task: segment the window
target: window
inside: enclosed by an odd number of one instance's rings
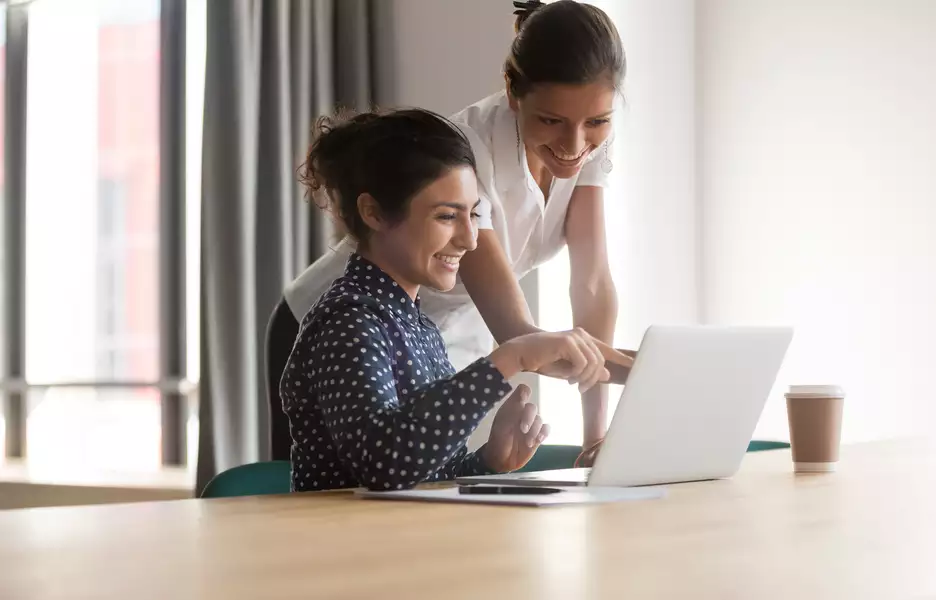
[[[159,395],[143,384],[159,380],[158,302],[160,5],[158,0],[75,2],[64,0],[41,0],[30,5],[28,47],[26,249],[26,380],[29,385],[54,386],[29,395],[27,437],[29,462],[61,463],[78,455],[99,466],[127,466],[128,461],[143,468],[159,466]],[[91,446],[110,448],[113,464],[101,453],[89,456]],[[119,389],[88,387],[94,384],[109,386],[127,382],[128,387]]]
[[[187,462],[195,464],[193,385],[197,381],[197,267],[198,239],[201,113],[204,66],[205,0],[186,2],[186,72],[172,77],[186,77],[184,146],[188,157],[187,205],[181,207],[186,233],[186,266],[161,269],[164,208],[161,190],[162,86],[167,54],[162,44],[164,10],[159,0],[36,0],[16,7],[28,20],[28,39],[25,44],[26,70],[25,198],[19,199],[25,212],[25,240],[17,251],[28,275],[16,284],[24,290],[25,349],[12,349],[23,354],[23,372],[2,380],[6,390],[26,385],[20,402],[25,413],[25,456],[31,471],[49,472],[78,468],[93,470],[150,471],[165,465],[167,439],[189,438]],[[167,278],[187,290],[182,311],[196,326],[186,328],[190,371],[167,374],[160,348],[166,329],[180,325],[161,322]],[[166,393],[186,394],[178,431],[164,431]],[[0,194],[4,179],[0,161]]]
[[[96,15],[86,4],[60,0],[42,0],[31,5],[29,14],[27,152],[27,315],[27,380],[34,383],[89,382],[104,380],[155,381],[158,376],[158,316],[159,49],[159,0],[100,2]],[[109,347],[112,361],[125,363],[125,368],[99,373],[97,361]],[[67,323],[71,334],[63,336],[63,324]]]
[[[99,194],[97,210],[97,235],[95,308],[96,322],[94,334],[95,342],[95,380],[118,380],[129,373],[129,361],[125,360],[126,355],[132,352],[132,337],[124,333],[130,329],[127,306],[127,279],[129,246],[122,224],[126,221],[125,202],[120,191],[122,185],[103,179],[99,183]]]

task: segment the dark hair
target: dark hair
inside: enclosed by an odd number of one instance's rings
[[[559,0],[552,3],[527,2],[524,9],[517,11],[515,26],[517,34],[511,46],[504,68],[510,92],[516,97],[523,97],[538,83],[584,84],[605,78],[617,89],[620,85],[626,72],[626,60],[622,42],[615,26],[606,13],[597,7],[572,0]]]
[[[370,231],[357,209],[358,196],[367,192],[379,205],[382,217],[394,224],[405,219],[411,198],[452,168],[463,166],[476,171],[475,159],[468,140],[460,130],[444,117],[423,109],[402,109],[383,113],[374,112],[319,118],[314,127],[313,138],[300,171],[300,180],[319,207],[329,211],[337,218],[339,226],[365,244]]]

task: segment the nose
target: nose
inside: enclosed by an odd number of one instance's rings
[[[573,124],[566,129],[560,142],[560,146],[563,151],[568,154],[573,154],[577,155],[583,151],[587,144],[586,131],[583,126]]]
[[[455,234],[452,241],[457,248],[464,251],[472,251],[476,249],[477,245],[477,225],[469,213],[460,214],[456,227]]]

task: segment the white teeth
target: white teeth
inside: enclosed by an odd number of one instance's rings
[[[589,148],[587,145],[580,154],[576,155],[561,154],[557,152],[550,147],[547,146],[553,155],[557,158],[561,160],[569,162],[573,162],[578,160],[585,155]]]
[[[452,265],[458,265],[461,257],[446,256],[440,255],[434,255],[435,258],[447,264]]]

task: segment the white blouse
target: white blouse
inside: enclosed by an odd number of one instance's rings
[[[601,168],[600,149],[593,151],[576,177],[554,180],[547,201],[528,168],[524,147],[517,141],[517,121],[509,106],[505,91],[501,91],[453,115],[450,119],[461,128],[470,142],[476,158],[481,202],[479,228],[494,229],[518,280],[554,256],[565,246],[564,223],[573,191],[576,186],[606,187],[608,177]],[[441,331],[453,366],[459,370],[492,351],[493,339],[460,280],[450,292],[440,292],[423,287],[420,292],[421,310],[434,321]],[[345,239],[301,274],[283,293],[296,319],[300,321],[336,278],[340,277],[354,249],[353,241]]]

